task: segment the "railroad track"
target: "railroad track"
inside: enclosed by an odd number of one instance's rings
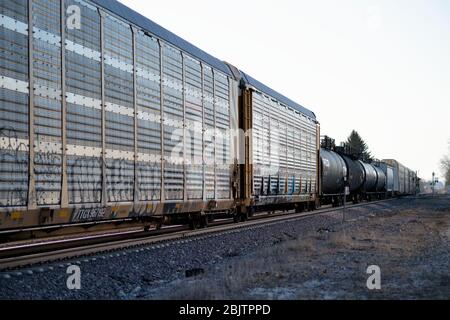
[[[50,241],[44,243],[17,245],[0,249],[0,271],[4,271],[32,265],[59,261],[108,252],[160,244],[171,241],[193,239],[209,235],[222,233],[235,230],[254,228],[264,225],[301,219],[317,215],[343,210],[342,206],[339,208],[327,208],[305,213],[294,213],[290,212],[275,214],[262,214],[254,216],[247,221],[238,224],[234,223],[232,219],[228,219],[211,223],[208,228],[204,229],[191,230],[186,226],[167,227],[160,230],[142,231],[132,231],[109,235],[100,235],[77,238],[73,239]],[[393,199],[368,202],[347,206],[347,209],[375,204],[395,200]]]

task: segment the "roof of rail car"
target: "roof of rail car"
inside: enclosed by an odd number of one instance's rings
[[[226,63],[214,57],[173,33],[116,0],[88,0],[93,3],[122,18],[176,47],[201,60],[216,69],[232,77],[234,75]],[[246,83],[263,92],[282,103],[297,110],[305,115],[310,117],[315,120],[316,118],[315,114],[311,111],[258,81],[247,74],[241,71],[241,75]]]
[[[285,96],[263,84],[257,80],[253,78],[247,74],[241,71],[241,75],[245,82],[251,86],[264,93],[268,95],[282,103],[294,109],[315,120],[317,116],[310,110],[293,101]]]
[[[227,65],[222,61],[212,56],[161,26],[121,3],[115,0],[89,0],[92,2],[101,7],[139,27],[146,31],[163,40],[210,65],[212,67],[227,74],[227,75],[232,76],[232,74]]]

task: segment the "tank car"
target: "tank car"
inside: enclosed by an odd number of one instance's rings
[[[363,186],[365,177],[365,173],[364,168],[358,160],[354,160],[349,156],[345,155],[341,155],[345,162],[347,167],[347,184],[349,188],[349,199],[355,203],[359,202],[361,197],[361,190]]]
[[[377,185],[377,172],[374,167],[370,164],[363,162],[364,161],[359,161],[362,166],[363,166],[364,170],[365,177],[363,187],[363,191],[364,193],[368,193],[376,191]]]

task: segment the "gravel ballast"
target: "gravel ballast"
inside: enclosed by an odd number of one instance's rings
[[[292,221],[283,222],[215,235],[204,236],[199,239],[182,240],[153,246],[136,248],[16,270],[0,273],[0,299],[198,299],[242,299],[375,298],[384,296],[373,296],[359,286],[348,286],[342,290],[323,291],[325,281],[345,281],[346,275],[355,273],[355,261],[364,260],[365,250],[352,250],[350,255],[341,248],[323,250],[329,265],[336,267],[332,273],[337,275],[331,280],[323,279],[324,269],[314,263],[328,264],[312,258],[305,248],[305,261],[299,264],[298,274],[282,274],[282,278],[276,278],[276,260],[275,266],[252,266],[252,261],[261,261],[261,255],[273,256],[270,250],[279,250],[280,246],[291,245],[313,236],[330,241],[329,236],[352,232],[353,228],[360,229],[373,220],[383,219],[387,233],[395,233],[397,224],[389,224],[390,220],[405,211],[423,207],[431,212],[449,213],[449,198],[443,201],[405,198],[347,209],[346,222],[342,223],[342,208],[333,212]],[[422,256],[393,257],[416,266],[424,263],[424,269],[417,268],[411,271],[420,274],[440,271],[444,291],[434,294],[438,297],[445,297],[450,291],[446,291],[445,281],[449,279],[449,252],[442,249],[448,244],[448,237],[431,248],[425,248]],[[224,284],[222,280],[235,268],[246,268],[267,270],[268,278],[275,277],[266,283],[245,283],[237,285],[229,285],[229,280]],[[77,264],[81,271],[81,290],[69,290],[66,283],[69,276],[66,272],[69,265]],[[204,283],[215,283],[205,290],[201,287]],[[347,259],[354,262],[345,267]],[[413,285],[421,285],[420,278]],[[234,271],[237,276],[243,271]]]

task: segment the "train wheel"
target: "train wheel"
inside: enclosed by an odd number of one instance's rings
[[[201,228],[207,228],[209,224],[209,219],[207,215],[205,215],[201,217]]]
[[[315,211],[316,209],[316,207],[315,202],[308,202],[307,205],[307,210],[310,211]]]
[[[199,220],[197,216],[193,215],[189,215],[189,227],[191,230],[195,230],[198,229],[199,225]]]
[[[255,211],[254,207],[249,207],[248,210],[248,217],[250,217],[250,218],[254,216],[255,212]]]
[[[240,221],[240,217],[242,209],[240,207],[236,207],[238,208],[233,209],[232,214],[234,223],[239,223]]]
[[[332,207],[338,207],[338,204],[337,197],[332,197]]]

